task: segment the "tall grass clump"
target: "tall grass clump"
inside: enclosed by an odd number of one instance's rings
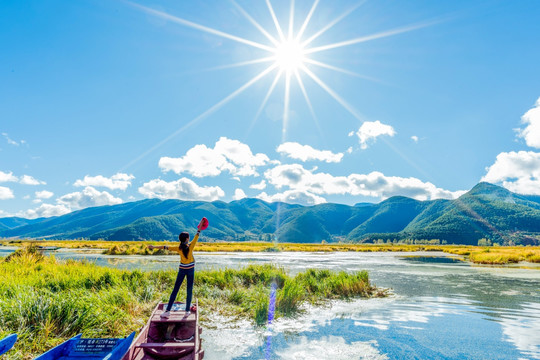
[[[155,302],[161,298],[161,293],[147,291],[155,287],[155,280],[148,274],[101,267],[88,262],[66,261],[58,261],[53,257],[44,256],[30,246],[17,251],[6,258],[0,260],[0,338],[12,332],[18,333],[19,339],[14,350],[6,354],[7,358],[29,359],[79,333],[92,337],[122,337],[139,328],[143,325]],[[170,281],[161,287],[170,288]]]
[[[499,265],[502,264],[517,263],[523,260],[519,254],[507,254],[495,252],[496,253],[490,252],[480,251],[482,252],[473,252],[469,255],[469,259],[474,263],[483,264],[490,264],[494,265],[495,264]]]

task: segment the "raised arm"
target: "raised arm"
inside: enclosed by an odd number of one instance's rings
[[[189,246],[190,250],[194,249],[195,246],[199,238],[200,232],[202,230],[198,230],[196,234],[191,242]]]

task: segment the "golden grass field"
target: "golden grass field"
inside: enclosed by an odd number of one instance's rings
[[[507,247],[493,246],[486,247],[459,245],[416,245],[394,244],[340,244],[334,243],[320,244],[281,243],[255,242],[198,242],[195,252],[277,252],[281,251],[288,252],[348,252],[352,251],[361,252],[403,252],[438,251],[463,256],[471,262],[479,264],[505,264],[523,262],[540,263],[540,247],[524,246]],[[141,242],[126,241],[58,240],[22,240],[18,241],[0,241],[4,245],[27,246],[32,244],[42,246],[52,246],[64,248],[92,248],[102,250],[104,254],[117,255],[154,255],[173,254],[173,252],[161,250],[149,250],[146,245],[167,245],[171,246],[178,245],[178,242],[139,241]]]

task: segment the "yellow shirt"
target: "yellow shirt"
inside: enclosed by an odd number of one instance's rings
[[[193,255],[193,250],[198,240],[199,236],[199,232],[197,232],[197,233],[189,245],[189,249],[188,254],[189,255],[185,256],[180,246],[171,247],[170,250],[175,251],[177,251],[180,255],[180,263],[179,267],[183,269],[189,269],[194,268],[195,264],[195,261]]]

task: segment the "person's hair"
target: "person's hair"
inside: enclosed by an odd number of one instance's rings
[[[185,257],[187,257],[189,253],[189,246],[187,242],[187,241],[189,238],[189,233],[187,232],[183,232],[179,234],[180,246],[181,249]]]

